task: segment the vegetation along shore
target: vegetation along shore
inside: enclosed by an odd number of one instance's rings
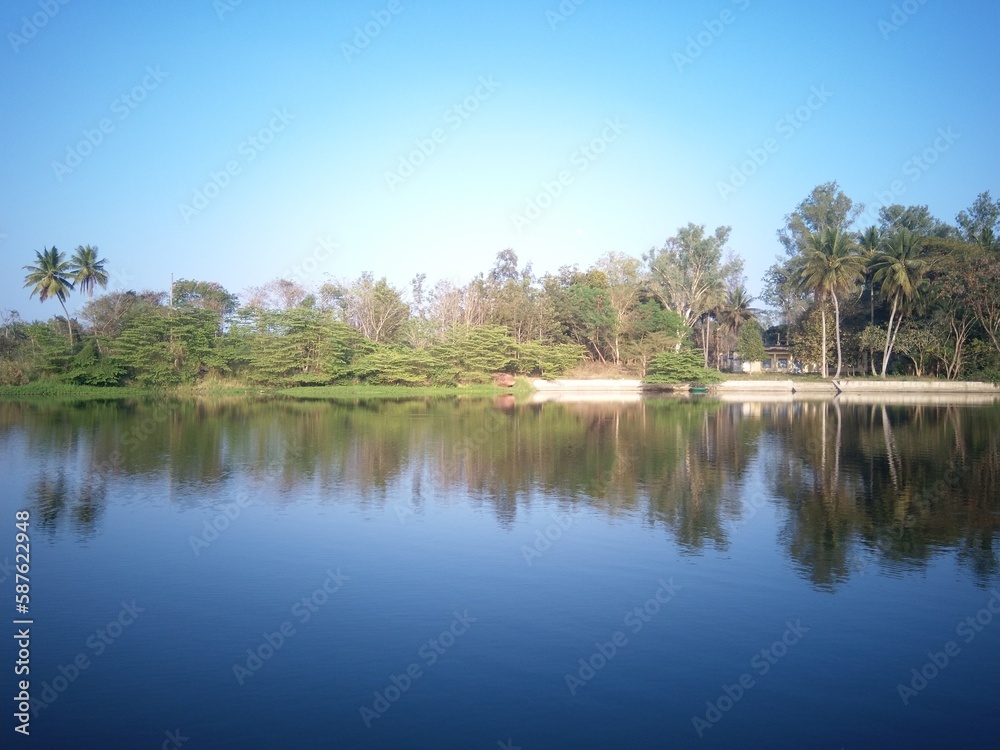
[[[927,206],[887,205],[866,213],[833,183],[820,184],[789,214],[776,236],[783,251],[766,275],[759,301],[747,292],[742,259],[729,245],[730,228],[686,224],[660,246],[638,256],[609,252],[586,270],[573,265],[539,276],[510,249],[500,250],[492,267],[463,285],[416,276],[406,291],[368,273],[351,282],[330,277],[311,285],[280,278],[235,294],[218,281],[181,278],[164,290],[108,290],[109,263],[93,245],[79,246],[71,255],[46,246],[24,268],[29,297],[60,303],[53,318],[29,322],[14,310],[3,310],[0,333],[0,395],[54,396],[69,387],[79,396],[198,388],[250,393],[302,390],[301,396],[351,395],[345,388],[422,388],[424,393],[489,394],[500,390],[494,383],[498,373],[530,378],[633,378],[664,387],[721,382],[733,371],[780,379],[811,373],[819,379],[914,377],[942,381],[1000,382],[1000,201],[983,192],[949,224],[933,216]],[[72,315],[66,303],[82,300]]]

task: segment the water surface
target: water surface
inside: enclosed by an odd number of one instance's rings
[[[982,406],[848,404],[835,401],[732,402],[649,399],[632,402],[517,404],[509,396],[495,401],[442,399],[338,403],[229,400],[47,404],[0,403],[0,456],[4,464],[2,558],[13,556],[13,511],[26,507],[32,514],[32,693],[38,702],[26,747],[160,747],[179,734],[185,748],[551,748],[770,747],[774,748],[997,747],[1000,733],[1000,407]]]

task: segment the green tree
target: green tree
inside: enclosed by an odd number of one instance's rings
[[[916,377],[921,377],[926,369],[928,363],[931,358],[944,358],[940,349],[941,341],[934,332],[924,327],[918,327],[911,325],[907,325],[900,330],[896,342],[896,350],[911,360]]]
[[[1000,255],[992,252],[982,252],[975,260],[974,272],[966,275],[965,302],[1000,355]]]
[[[718,227],[713,234],[706,234],[704,225],[689,224],[677,230],[677,234],[667,240],[663,248],[650,250],[646,257],[652,278],[650,288],[666,308],[675,311],[688,327],[722,300],[728,282],[741,277],[744,262],[725,250],[732,228],[724,226]]]
[[[762,361],[767,357],[760,326],[754,319],[741,326],[738,336],[736,351],[741,361],[746,362]]]
[[[859,251],[865,261],[864,279],[865,283],[865,290],[869,298],[870,316],[869,324],[874,326],[875,298],[872,264],[879,253],[883,242],[883,235],[878,227],[872,225],[859,233],[857,241]]]
[[[955,228],[950,226],[933,216],[926,205],[903,206],[899,204],[895,204],[888,206],[883,206],[879,211],[880,233],[884,236],[890,236],[902,229],[907,229],[915,234],[928,237],[933,236],[944,238],[953,237],[957,234]]]
[[[70,277],[73,269],[62,253],[54,246],[50,249],[44,248],[42,252],[36,251],[36,263],[22,267],[29,272],[25,278],[24,288],[32,287],[29,298],[38,294],[40,300],[43,304],[49,297],[54,297],[60,302],[66,317],[70,348],[73,344],[73,332],[70,318],[65,302],[74,285]]]
[[[351,364],[356,355],[372,349],[371,345],[366,346],[358,332],[340,321],[335,321],[329,312],[300,307],[284,310],[263,310],[256,308],[247,308],[243,310],[230,336],[247,342],[246,357],[249,368],[248,377],[255,382],[277,385],[326,385],[349,376],[351,372]]]
[[[79,285],[81,291],[87,294],[88,300],[93,299],[93,291],[95,286],[106,288],[109,278],[108,274],[105,269],[106,259],[98,259],[98,248],[88,245],[77,247],[70,261],[69,272],[73,274],[74,285]]]
[[[171,298],[172,304],[177,309],[197,309],[210,311],[217,316],[219,334],[224,330],[227,318],[236,311],[239,301],[237,296],[229,292],[220,283],[183,279],[173,282]]]
[[[147,308],[130,318],[111,347],[110,356],[115,365],[121,368],[126,377],[143,386],[160,387],[193,383],[213,368],[222,369],[223,364],[217,356],[216,342],[218,321],[214,311],[195,308],[172,310],[168,308]]]
[[[460,325],[454,327],[447,332],[442,343],[433,349],[433,356],[455,370],[459,379],[465,380],[476,379],[472,376],[513,370],[518,346],[506,327],[493,325],[479,326],[468,326]]]
[[[744,325],[748,322],[754,320],[758,311],[750,306],[754,299],[748,292],[742,284],[729,290],[724,301],[718,307],[715,312],[715,316],[718,322],[718,327],[726,341],[730,351]]]
[[[768,270],[763,278],[764,283],[761,295],[761,300],[770,307],[780,312],[783,324],[786,331],[800,319],[807,307],[805,302],[806,294],[802,290],[801,281],[791,259],[779,259]]]
[[[690,331],[674,311],[665,309],[657,299],[649,298],[640,302],[635,309],[630,340],[627,349],[627,356],[630,363],[638,365],[641,375],[645,376],[649,360],[660,352],[674,349]]]
[[[1000,252],[1000,199],[993,201],[988,190],[978,195],[973,204],[967,211],[963,210],[956,217],[959,233],[962,239],[970,243],[976,244],[987,250]]]
[[[864,259],[858,253],[857,248],[848,234],[834,227],[828,227],[821,232],[808,234],[801,273],[803,286],[812,290],[821,310],[822,334],[822,361],[821,370],[824,378],[828,375],[826,355],[826,331],[825,298],[831,298],[835,313],[835,340],[837,352],[837,368],[834,377],[839,378],[842,368],[842,342],[840,326],[840,313],[839,294],[852,290],[863,277]]]
[[[785,226],[777,232],[779,241],[790,258],[806,253],[810,235],[820,233],[829,228],[846,233],[864,210],[864,205],[855,205],[853,201],[840,190],[838,183],[834,181],[816,186],[811,192],[796,208],[793,212],[785,217]],[[796,269],[792,269],[794,275],[798,275]]]
[[[332,298],[341,311],[344,321],[358,330],[367,338],[376,343],[383,343],[395,340],[398,333],[409,316],[409,307],[403,299],[402,292],[389,284],[384,276],[376,281],[371,273],[365,272],[352,285],[336,284],[322,293]]]
[[[622,362],[622,348],[625,336],[631,331],[641,290],[640,260],[621,253],[607,253],[596,263],[596,268],[604,274],[606,281],[607,297],[613,311],[614,319],[611,335],[611,351],[615,365]]]
[[[882,296],[892,302],[880,375],[884,378],[900,326],[905,316],[915,308],[921,300],[924,277],[927,270],[927,262],[923,255],[925,239],[906,229],[901,229],[888,239],[873,264],[875,282],[879,283]]]

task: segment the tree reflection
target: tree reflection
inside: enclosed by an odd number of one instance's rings
[[[753,469],[766,478],[763,499],[779,508],[778,542],[813,585],[828,591],[872,565],[893,569],[925,567],[933,556],[948,550],[983,583],[998,574],[997,529],[1000,518],[1000,410],[996,407],[852,405],[835,400],[741,403],[663,398],[627,403],[513,403],[510,398],[465,400],[454,398],[321,402],[233,399],[106,402],[74,405],[0,403],[0,436],[24,438],[26,454],[36,458],[29,493],[43,529],[69,523],[80,535],[92,533],[109,503],[137,476],[163,489],[169,503],[197,508],[244,491],[267,503],[351,503],[378,511],[402,502],[417,513],[428,503],[471,503],[490,510],[500,525],[511,526],[525,507],[541,502],[598,509],[609,517],[630,516],[668,532],[684,552],[727,548],[751,498],[745,480]]]

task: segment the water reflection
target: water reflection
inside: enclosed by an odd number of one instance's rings
[[[425,399],[340,403],[230,399],[90,403],[71,406],[0,402],[0,433],[4,440],[23,440],[30,463],[12,470],[28,473],[28,493],[43,529],[89,536],[100,526],[106,505],[128,495],[127,482],[150,481],[180,507],[213,504],[249,491],[270,502],[297,503],[305,496],[382,508],[404,487],[416,513],[428,502],[454,502],[458,496],[490,509],[502,526],[511,524],[524,504],[542,501],[596,508],[609,516],[628,515],[665,530],[682,550],[725,549],[748,512],[768,504],[780,518],[776,539],[798,570],[820,589],[828,590],[875,567],[885,571],[923,568],[936,555],[951,554],[983,583],[998,572],[997,534],[1000,518],[1000,411],[997,406],[849,404],[838,400],[730,402],[662,398],[613,403],[516,403],[503,396],[496,400]]]

